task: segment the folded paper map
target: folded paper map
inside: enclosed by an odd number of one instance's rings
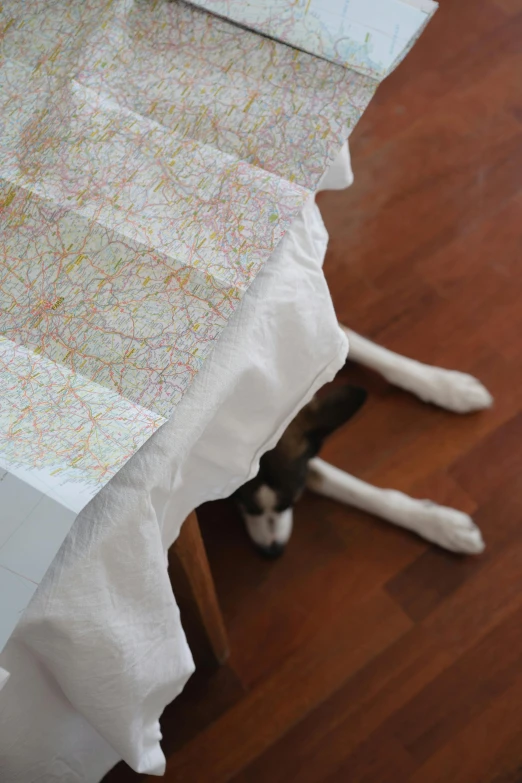
[[[297,48],[373,77],[379,81],[392,71],[409,50],[437,8],[437,4],[431,0],[191,0],[195,5]]]
[[[174,411],[246,290],[314,190],[323,173],[367,105],[379,81],[407,50],[435,8],[434,3],[393,0],[272,0],[253,2],[207,0],[201,9],[184,3],[135,0],[6,0],[0,8],[0,207],[0,650],[4,644],[79,512]]]

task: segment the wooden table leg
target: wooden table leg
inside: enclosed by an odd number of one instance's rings
[[[174,593],[180,609],[183,626],[190,644],[196,663],[200,665],[221,665],[229,655],[228,639],[218,601],[196,514],[192,512],[183,523],[179,537],[169,551],[169,569]]]

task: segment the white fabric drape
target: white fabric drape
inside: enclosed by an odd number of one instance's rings
[[[81,513],[0,658],[0,781],[6,783],[95,783],[122,757],[134,770],[161,775],[166,764],[160,745],[159,717],[165,706],[182,690],[194,667],[168,577],[165,551],[175,539],[187,514],[204,501],[227,496],[256,473],[260,455],[276,443],[284,428],[315,391],[334,376],[346,360],[347,340],[339,329],[321,268],[328,238],[317,206],[310,200],[250,288],[214,350],[170,420],[139,451]],[[352,183],[347,145],[322,182],[322,187],[341,188]]]

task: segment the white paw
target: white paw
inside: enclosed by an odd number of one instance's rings
[[[410,518],[411,528],[421,536],[438,545],[453,552],[468,554],[479,554],[484,550],[485,546],[480,530],[468,515],[457,510],[439,505],[428,500],[418,501],[417,508]]]
[[[398,373],[388,378],[389,381],[411,392],[424,401],[457,413],[465,413],[484,409],[490,407],[493,401],[492,396],[482,383],[469,374],[421,365],[417,366],[414,373]]]

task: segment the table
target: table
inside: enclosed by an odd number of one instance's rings
[[[0,668],[11,674],[0,693],[0,780],[6,783],[26,783],[55,779],[65,783],[96,783],[121,757],[137,771],[161,775],[166,761],[160,747],[159,717],[165,706],[179,694],[195,667],[180,621],[167,570],[167,549],[177,538],[182,521],[202,502],[227,496],[256,473],[260,456],[275,444],[293,415],[344,365],[347,349],[346,339],[338,327],[321,266],[328,237],[315,203],[311,199],[248,291],[213,352],[169,421],[160,429],[89,504],[80,515],[0,658]],[[323,187],[344,187],[352,182],[347,145],[324,178]]]

